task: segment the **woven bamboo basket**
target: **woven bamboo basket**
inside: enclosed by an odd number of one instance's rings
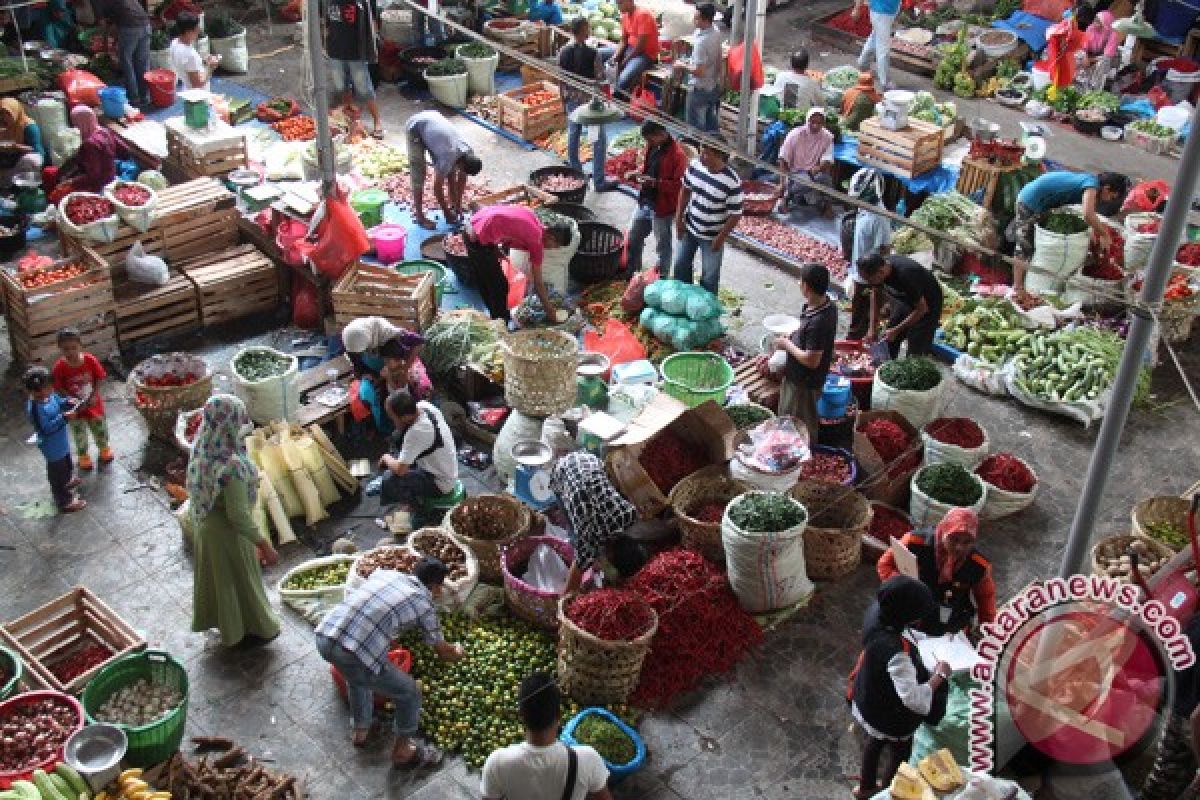
[[[504,547],[529,534],[532,517],[530,510],[517,499],[509,495],[488,494],[469,498],[453,508],[446,518],[446,525],[474,554],[479,564],[479,581],[499,586],[502,582],[501,552]],[[500,519],[499,528],[510,533],[500,538],[481,538],[471,535],[478,529],[472,520],[483,517]]]
[[[1181,496],[1156,496],[1139,501],[1132,509],[1132,534],[1153,540],[1146,526],[1162,523],[1171,524],[1183,531],[1188,531],[1187,518],[1190,507],[1189,501]],[[1173,552],[1179,552],[1177,548],[1170,547]]]
[[[1193,305],[1186,303],[1169,303],[1164,305],[1163,309],[1159,316],[1161,327],[1161,334],[1165,341],[1174,344],[1186,342],[1190,337],[1192,328],[1197,317],[1198,309]]]
[[[624,704],[639,683],[642,665],[658,626],[657,614],[652,611],[653,623],[647,631],[633,641],[607,641],[594,636],[575,625],[566,615],[565,608],[574,595],[562,597],[558,606],[559,632],[557,672],[560,685],[571,697],[581,704],[590,705]]]
[[[1101,559],[1107,557],[1120,557],[1126,554],[1132,544],[1139,541],[1143,546],[1147,555],[1140,557],[1140,566],[1145,566],[1150,560],[1152,567],[1142,575],[1148,580],[1157,570],[1166,564],[1174,554],[1170,548],[1160,542],[1146,537],[1129,534],[1117,534],[1102,538],[1092,547],[1091,562],[1092,573],[1099,576],[1109,576]],[[1130,582],[1130,572],[1112,576],[1125,583]]]
[[[186,353],[177,352],[151,356],[136,366],[130,373],[127,384],[132,402],[145,420],[151,434],[166,441],[173,441],[176,422],[179,412],[202,407],[212,392],[212,371],[201,357]],[[178,386],[150,386],[144,381],[154,378],[160,378],[169,375],[181,376],[190,375],[200,375],[197,380]]]
[[[574,561],[574,552],[571,544],[555,536],[526,536],[506,545],[501,551],[501,565],[506,601],[513,614],[535,625],[552,630],[558,626],[558,605],[562,593],[538,589],[516,575],[518,567],[527,562],[540,545],[544,544],[555,550],[567,565]]]
[[[715,500],[727,505],[732,499],[752,489],[746,482],[730,477],[726,465],[714,465],[703,469],[681,480],[671,491],[668,500],[678,519],[683,546],[699,552],[712,563],[722,566],[725,562],[725,554],[721,536],[721,521],[709,523],[691,517],[689,513],[700,501]]]
[[[804,533],[804,554],[808,577],[815,579],[835,579],[855,571],[862,558],[862,536],[868,531],[873,513],[870,502],[861,494],[845,486],[825,481],[804,479],[798,482],[789,493],[810,511],[810,519]]]
[[[505,371],[505,398],[509,406],[529,416],[544,417],[560,413],[574,405],[577,393],[576,374],[578,345],[574,337],[564,332],[555,330],[527,330],[506,336],[501,345]]]

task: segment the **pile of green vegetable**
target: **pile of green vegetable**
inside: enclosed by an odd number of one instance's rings
[[[497,51],[489,45],[478,42],[472,42],[458,46],[456,53],[459,58],[474,59],[488,59],[496,55]]]
[[[434,62],[425,69],[425,75],[432,77],[445,77],[466,74],[467,70],[465,62],[458,58],[445,58]]]
[[[606,762],[619,766],[626,765],[634,759],[637,751],[635,744],[623,730],[611,721],[598,714],[589,714],[578,722],[572,735],[575,740],[581,744],[593,747]]]
[[[255,382],[283,375],[293,366],[293,360],[282,354],[263,349],[250,349],[241,353],[235,358],[232,366],[237,375],[246,381]]]
[[[848,89],[855,85],[859,78],[859,71],[853,67],[847,66],[840,66],[832,69],[825,73],[823,81],[823,86],[833,90],[843,91]]]
[[[982,484],[978,478],[960,464],[947,462],[926,466],[917,473],[916,487],[930,498],[943,504],[959,507],[972,507],[978,502],[983,492]]]
[[[804,523],[807,517],[807,513],[803,506],[786,494],[775,492],[758,492],[740,496],[734,500],[728,510],[729,519],[743,531],[751,533],[763,533],[784,531]]]
[[[1027,394],[1052,402],[1076,402],[1093,401],[1111,386],[1125,343],[1115,332],[1088,327],[1078,327],[1036,337],[1031,340],[1031,352],[1023,352],[1015,358],[1015,385]],[[1148,374],[1143,372],[1139,392],[1148,391]]]
[[[645,146],[645,141],[639,129],[635,128],[620,134],[613,139],[610,144],[610,149],[614,152],[621,152],[633,148],[641,148]]]
[[[488,321],[473,315],[448,315],[439,319],[425,332],[426,342],[422,347],[421,359],[431,375],[447,376],[459,367],[482,360],[484,351],[495,350],[498,344],[497,330]]]
[[[936,364],[928,357],[915,356],[885,362],[878,370],[876,374],[884,384],[896,390],[909,391],[928,391],[937,387],[942,382],[942,375]]]
[[[956,234],[961,238],[974,242],[980,238],[986,225],[987,213],[983,208],[964,195],[956,191],[933,195],[926,199],[910,217],[914,222],[939,231]]]
[[[381,179],[396,174],[406,172],[409,166],[408,157],[404,150],[385,144],[379,144],[361,152],[355,159],[358,169],[363,176],[372,179]]]
[[[770,410],[756,404],[745,403],[726,406],[725,410],[737,429],[740,430],[752,428],[774,416]]]
[[[1086,231],[1089,227],[1087,223],[1080,215],[1066,211],[1055,211],[1047,215],[1038,223],[1041,228],[1050,232],[1063,235],[1074,235]]]
[[[1106,91],[1087,91],[1079,99],[1077,106],[1078,109],[1093,109],[1105,111],[1111,113],[1118,111],[1120,104],[1120,100],[1118,96]]]
[[[909,116],[935,125],[944,126],[954,121],[957,117],[957,108],[953,102],[938,103],[932,93],[925,91],[918,91],[915,96],[913,104],[910,108]]]
[[[932,251],[935,245],[931,238],[923,232],[911,227],[904,227],[893,236],[892,249],[895,253],[902,255],[909,255],[914,253]]]
[[[959,75],[965,75],[970,80],[970,76],[964,70],[967,55],[966,36],[965,24],[958,37],[954,43],[940,45],[938,49],[941,57],[934,71],[933,82],[936,87],[945,90],[955,90]],[[971,78],[972,89],[975,82]]]
[[[1162,138],[1175,139],[1179,133],[1172,128],[1159,124],[1153,120],[1145,119],[1130,123],[1130,128],[1141,133],[1158,138]]]
[[[1033,351],[1033,338],[1042,334],[1025,329],[1020,315],[1008,300],[997,298],[972,298],[965,299],[962,308],[943,321],[943,331],[948,344],[986,363],[997,366],[1019,354],[1031,355]]]
[[[1169,522],[1162,522],[1152,523],[1142,526],[1149,536],[1176,551],[1180,551],[1191,543],[1188,534],[1181,527]]]
[[[343,586],[346,582],[352,564],[351,560],[342,560],[333,563],[294,573],[281,587],[288,590],[313,590],[330,587]]]
[[[1010,58],[1004,58],[997,63],[996,70],[996,76],[1006,81],[1010,80],[1017,75],[1020,70],[1020,64],[1016,59]]]

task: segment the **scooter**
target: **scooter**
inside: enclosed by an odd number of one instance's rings
[[[1198,540],[1196,519],[1200,506],[1200,492],[1196,492],[1192,497],[1187,519],[1190,545],[1175,556],[1155,574],[1147,580],[1138,569],[1138,556],[1131,551],[1127,554],[1131,557],[1133,582],[1141,588],[1147,600],[1157,600],[1164,605],[1168,613],[1184,626],[1200,608],[1200,540]]]

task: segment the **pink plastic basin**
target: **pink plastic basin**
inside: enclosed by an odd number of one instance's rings
[[[383,223],[368,230],[367,233],[379,260],[388,263],[400,261],[404,259],[407,231],[404,225],[393,223]]]

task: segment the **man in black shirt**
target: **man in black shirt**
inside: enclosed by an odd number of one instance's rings
[[[589,84],[599,82],[603,75],[603,58],[599,50],[589,45],[590,25],[587,17],[578,17],[570,24],[574,40],[559,52],[558,63],[560,68]],[[562,83],[562,90],[568,118],[567,164],[582,171],[580,148],[583,126],[570,120],[569,115],[577,108],[590,100],[590,94]],[[612,190],[617,186],[616,182],[608,179],[605,174],[607,143],[606,126],[601,125],[592,147],[593,157],[592,179],[595,190],[601,192]]]
[[[326,53],[330,61],[333,90],[335,101],[352,108],[352,96],[365,104],[373,120],[373,137],[383,139],[383,129],[368,66],[378,60],[377,36],[379,12],[374,0],[325,0],[323,15]]]
[[[806,303],[800,315],[800,326],[789,336],[775,338],[774,347],[785,351],[788,355],[781,387],[778,411],[781,416],[792,416],[803,422],[808,431],[810,443],[817,443],[819,420],[817,412],[817,402],[823,391],[826,377],[832,362],[838,317],[836,307],[827,295],[830,278],[828,269],[821,264],[809,263],[801,268],[801,287]]]
[[[886,256],[874,254],[858,260],[859,275],[868,286],[882,287],[888,292],[890,311],[888,326],[883,335],[887,342],[892,359],[898,357],[902,341],[908,341],[908,356],[926,355],[931,352],[934,335],[940,319],[943,301],[941,286],[932,272],[911,258],[897,255]],[[869,330],[865,340],[869,343],[877,340],[881,312],[878,292],[872,292]]]

